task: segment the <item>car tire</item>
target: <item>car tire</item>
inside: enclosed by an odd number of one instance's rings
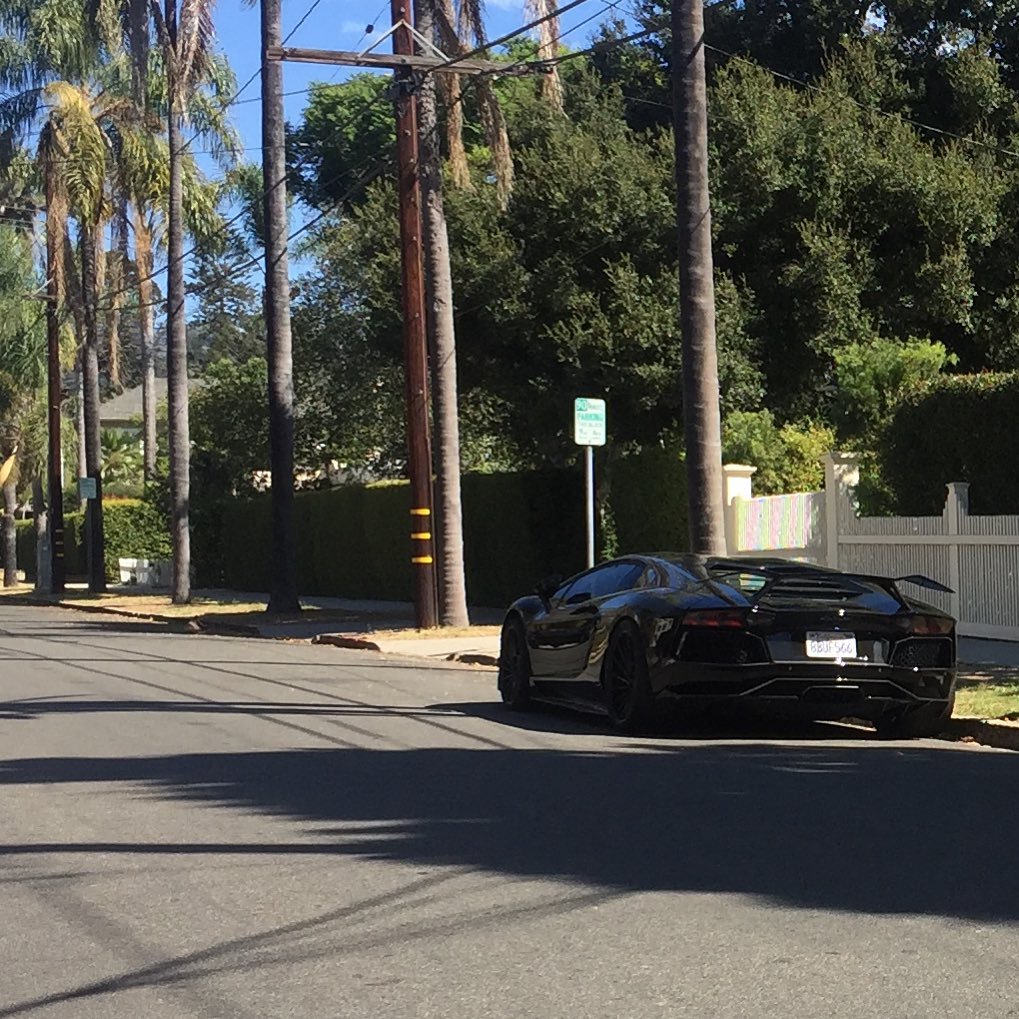
[[[888,712],[877,719],[874,726],[881,737],[891,739],[910,739],[936,736],[943,732],[952,715],[954,707],[954,693],[949,700],[936,702],[900,711]]]
[[[527,710],[531,705],[531,669],[524,625],[518,617],[514,616],[504,622],[501,635],[498,678],[498,687],[503,703],[512,710]]]
[[[654,697],[649,678],[645,642],[637,626],[630,621],[623,621],[616,626],[611,635],[606,651],[602,674],[602,682],[607,713],[612,727],[618,731],[632,734],[647,730],[654,716]]]

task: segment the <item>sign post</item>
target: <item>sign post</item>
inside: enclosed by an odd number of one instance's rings
[[[593,446],[604,446],[606,441],[606,408],[605,401],[601,399],[578,397],[574,403],[574,439],[577,444],[585,447],[585,470],[587,537],[587,568],[593,567],[595,562],[595,508],[594,465]]]

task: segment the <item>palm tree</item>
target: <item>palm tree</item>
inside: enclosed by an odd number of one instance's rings
[[[55,193],[60,196],[59,209],[68,209],[77,221],[81,271],[81,304],[85,336],[81,352],[85,429],[85,474],[94,480],[96,492],[88,507],[89,587],[95,593],[105,589],[100,424],[98,302],[104,276],[104,228],[113,211],[108,185],[112,144],[108,133],[120,123],[130,123],[134,107],[129,101],[108,91],[93,92],[88,84],[74,85],[63,80],[48,84],[43,93],[50,112],[41,137],[40,151],[44,174],[56,181]]]
[[[674,0],[672,11],[673,62],[680,285],[680,314],[683,349],[683,406],[691,551],[703,554],[725,554],[721,447],[708,175],[707,108],[703,38],[703,0]]]
[[[42,328],[42,305],[30,296],[39,284],[33,269],[29,235],[8,226],[1,226],[0,231],[0,404],[0,461],[6,461],[1,484],[3,499],[3,514],[0,559],[4,574],[4,587],[17,584],[17,562],[15,517],[18,480],[33,480],[40,468],[38,422],[37,409],[44,404],[41,390],[46,368],[45,334]]]
[[[456,347],[448,234],[443,204],[441,160],[438,143],[438,117],[436,88],[433,77],[425,77],[420,95],[421,173],[424,248],[436,437],[436,488],[438,505],[439,597],[440,618],[444,625],[462,626],[468,623],[463,544]],[[485,46],[486,38],[481,0],[462,0],[456,13],[450,0],[421,0],[417,8],[417,28],[421,35],[463,55],[472,45]],[[512,186],[513,166],[505,120],[492,86],[485,77],[476,82],[483,127],[493,155],[500,203],[507,204]],[[450,171],[455,187],[472,188],[463,137],[462,93],[459,74],[441,74],[444,84]],[[538,57],[552,57],[558,50],[558,20],[551,16],[543,24]],[[542,81],[546,98],[561,112],[563,96],[555,68]],[[555,14],[557,0],[529,0],[528,7],[537,18]]]
[[[456,352],[452,280],[448,234],[443,202],[441,160],[439,153],[437,99],[434,75],[424,79],[419,100],[420,155],[425,277],[429,335],[431,340],[432,383],[436,440],[434,444],[437,505],[437,534],[434,539],[438,549],[439,614],[441,624],[448,626],[465,626],[469,624],[463,546]],[[431,41],[435,35],[434,0],[419,0],[416,10],[418,32]]]
[[[144,465],[146,480],[156,476],[156,427],[154,310],[155,302],[154,271],[155,252],[165,241],[169,199],[169,148],[160,128],[167,116],[165,81],[160,54],[155,52],[148,56],[149,89],[146,94],[147,112],[133,130],[122,134],[118,154],[118,187],[127,202],[134,247],[140,321]],[[191,93],[187,116],[201,142],[210,146],[221,165],[231,165],[237,153],[237,137],[225,118],[223,96],[233,92],[236,80],[225,61],[216,59],[209,78],[210,90]],[[203,177],[189,153],[182,158],[184,216],[188,230],[199,239],[220,233],[223,223],[216,210],[220,191]]]
[[[102,233],[109,207],[106,188],[109,126],[125,109],[116,97],[91,87],[88,80],[114,50],[108,8],[101,3],[96,18],[90,18],[84,6],[73,0],[0,0],[0,30],[7,34],[0,62],[0,83],[11,93],[0,104],[0,127],[20,134],[42,121],[39,149],[40,164],[47,181],[47,196],[52,198],[46,214],[60,221],[47,227],[48,265],[63,260],[65,272],[74,262],[52,249],[70,247],[65,218],[69,213],[77,220],[81,275],[80,329],[84,400],[86,472],[100,485],[97,295],[102,272]],[[105,590],[101,496],[93,501],[90,514],[90,589]]]
[[[184,258],[184,152],[183,125],[188,109],[188,100],[199,91],[212,65],[212,18],[213,0],[164,0],[162,10],[155,1],[152,6],[165,73],[167,138],[169,149],[167,340],[170,475],[172,506],[173,584],[173,603],[182,604],[190,601],[190,532],[189,528],[190,470]]]
[[[106,485],[116,485],[137,486],[142,480],[142,460],[138,442],[136,438],[126,433],[105,428],[101,434],[101,442],[103,450],[103,480]]]

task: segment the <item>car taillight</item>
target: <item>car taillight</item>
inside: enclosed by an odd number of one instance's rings
[[[688,611],[683,618],[683,625],[690,627],[735,629],[745,627],[746,613],[744,609],[707,609]]]
[[[913,635],[930,636],[940,636],[949,634],[954,626],[951,619],[943,617],[918,615],[911,620],[910,631]]]

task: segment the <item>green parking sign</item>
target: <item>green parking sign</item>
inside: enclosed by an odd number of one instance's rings
[[[603,446],[606,442],[606,405],[604,400],[600,399],[579,397],[575,399],[574,408],[574,437],[576,444],[584,446]]]

